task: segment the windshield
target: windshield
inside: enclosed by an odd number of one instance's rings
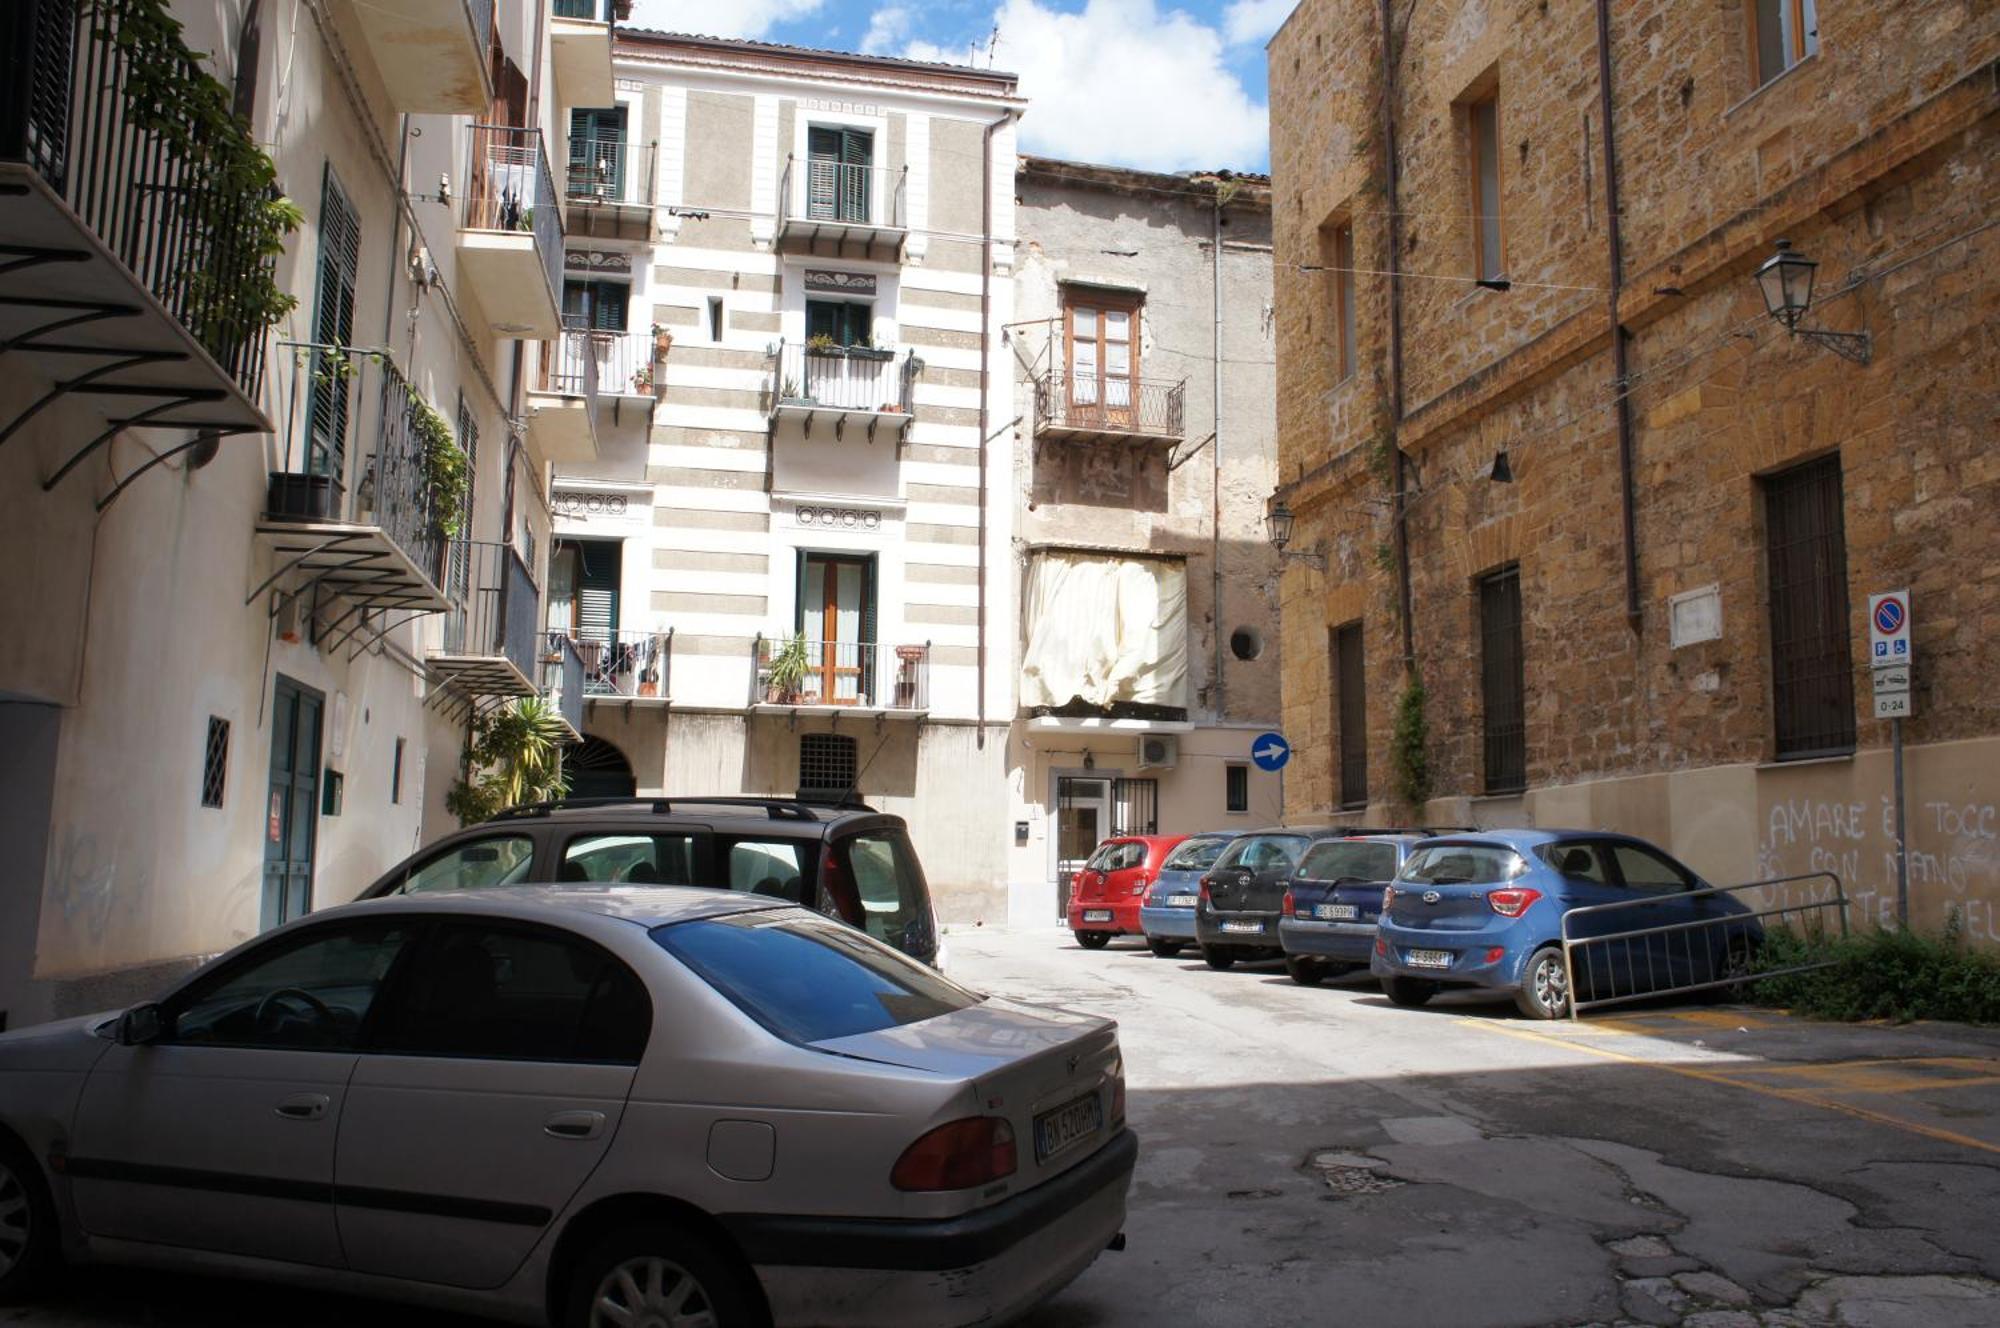
[[[981,1002],[984,998],[861,933],[831,920],[790,910],[752,912],[658,927],[651,932],[654,941],[775,1035],[796,1043],[806,1044],[892,1028],[943,1015]]]
[[[1423,884],[1492,884],[1511,880],[1526,872],[1528,864],[1521,856],[1505,846],[1480,844],[1444,844],[1417,849],[1404,864],[1399,880]]]
[[[1313,846],[1304,858],[1296,874],[1299,878],[1323,881],[1357,880],[1367,882],[1386,882],[1395,876],[1397,864],[1397,850],[1393,844],[1374,842],[1342,841],[1323,841]]]
[[[1248,835],[1232,840],[1215,863],[1215,870],[1242,869],[1260,873],[1272,870],[1290,871],[1308,842],[1303,836],[1285,835]]]
[[[1211,867],[1231,840],[1226,837],[1188,839],[1175,848],[1162,865],[1162,871],[1203,871]]]

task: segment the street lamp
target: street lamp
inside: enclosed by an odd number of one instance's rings
[[[1775,252],[1757,270],[1755,275],[1768,313],[1793,336],[1804,336],[1853,361],[1864,364],[1869,362],[1872,351],[1871,338],[1867,332],[1851,333],[1801,326],[1801,322],[1811,306],[1817,262],[1792,250],[1789,240],[1780,239],[1775,242]]]
[[[1274,495],[1265,519],[1268,540],[1283,560],[1303,561],[1323,571],[1327,568],[1326,556],[1322,545],[1316,545],[1312,551],[1288,551],[1286,546],[1291,542],[1296,518],[1281,496]]]

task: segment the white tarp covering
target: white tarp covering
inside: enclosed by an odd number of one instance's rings
[[[1026,707],[1059,707],[1076,700],[1099,706],[1127,703],[1186,708],[1186,568],[1179,560],[1125,559],[1095,554],[1044,551],[1034,556],[1029,570],[1026,599],[1027,642],[1021,678],[1021,704]]]

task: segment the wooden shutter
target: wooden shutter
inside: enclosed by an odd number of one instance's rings
[[[839,219],[846,221],[867,222],[871,216],[871,198],[872,133],[850,129],[843,131],[841,148],[842,178]]]
[[[1772,476],[1765,485],[1772,665],[1772,704],[1777,756],[1783,760],[1850,753],[1856,744],[1840,460],[1836,454]]]
[[[606,542],[578,542],[575,546],[578,559],[578,572],[576,594],[577,638],[611,645],[615,640],[619,621],[620,545]]]
[[[808,131],[807,216],[814,218],[830,219],[834,217],[840,172],[837,166],[842,158],[842,135],[836,130],[812,126]]]
[[[322,346],[345,347],[351,342],[360,246],[360,221],[328,163],[324,170],[318,275],[315,299],[314,341]],[[351,380],[330,357],[316,351],[312,358],[308,402],[308,440],[307,472],[344,480],[346,431],[349,417]]]
[[[1525,787],[1525,720],[1521,604],[1518,568],[1509,567],[1479,582],[1482,647],[1482,681],[1486,793],[1518,792]]]

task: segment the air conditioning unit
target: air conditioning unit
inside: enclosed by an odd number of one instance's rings
[[[1178,764],[1178,737],[1167,735],[1143,736],[1140,740],[1138,766],[1142,769],[1172,769]]]

